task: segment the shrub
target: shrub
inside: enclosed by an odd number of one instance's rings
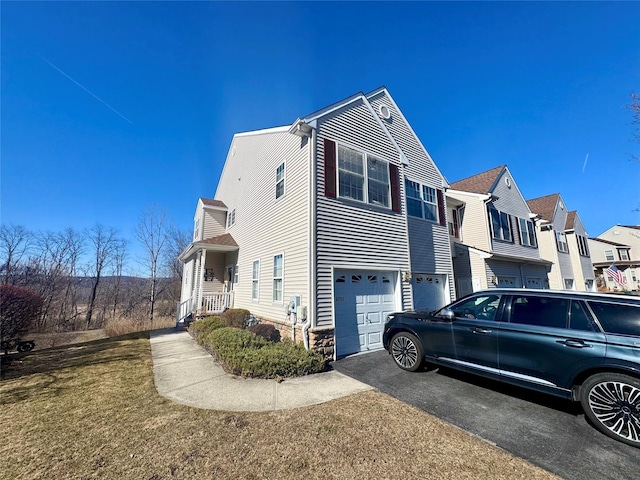
[[[321,355],[305,350],[303,346],[288,339],[278,343],[269,342],[263,338],[249,331],[232,328],[220,328],[209,333],[204,340],[205,345],[211,349],[219,360],[225,364],[227,370],[235,374],[249,377],[272,378],[297,376],[320,372],[324,369],[324,360]]]
[[[218,316],[210,316],[205,318],[191,323],[188,329],[189,333],[196,338],[197,342],[201,344],[203,343],[204,339],[208,334],[217,329],[221,328],[225,326],[220,317]]]
[[[281,337],[280,338],[280,333],[273,325],[269,324],[256,324],[247,328],[247,330],[271,342],[279,342]]]
[[[43,304],[43,299],[41,295],[27,288],[10,285],[0,285],[0,330],[2,340],[9,340],[20,337],[26,334],[29,330],[31,323],[41,312]]]
[[[245,309],[229,309],[222,313],[220,317],[225,325],[229,327],[233,327],[242,329],[246,327],[251,315],[249,311]]]

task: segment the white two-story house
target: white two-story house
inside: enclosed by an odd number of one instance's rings
[[[541,257],[552,262],[552,267],[549,273],[549,284],[551,289],[589,291],[595,291],[596,287],[592,263],[588,245],[588,236],[584,226],[577,212],[568,210],[565,203],[559,193],[549,195],[532,199],[527,202],[532,212],[540,217],[537,227]]]
[[[458,297],[483,289],[500,287],[505,288],[549,288],[547,274],[551,267],[551,262],[540,257],[534,217],[506,165],[503,165],[452,183],[446,194],[450,222],[449,231],[451,237],[454,269]]]
[[[199,199],[194,220],[194,240],[180,257],[185,266],[180,315],[219,312],[228,307],[245,308],[257,317],[330,357],[381,348],[385,316],[392,312],[412,308],[436,309],[453,299],[454,285],[444,194],[448,184],[385,87],[381,87],[367,94],[357,94],[301,118],[289,125],[234,135],[214,199]]]
[[[597,237],[588,239],[589,247],[592,251],[593,265],[599,280],[599,287],[609,290],[628,291],[640,291],[640,225],[615,225],[608,229]],[[613,277],[608,269],[613,265],[619,272],[619,278]]]

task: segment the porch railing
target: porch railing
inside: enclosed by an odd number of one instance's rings
[[[200,309],[203,314],[214,314],[221,313],[228,308],[233,308],[233,292],[228,292],[224,293],[207,294],[203,295],[201,309]]]
[[[176,323],[180,322],[193,312],[193,299],[192,297],[178,304],[176,312]]]

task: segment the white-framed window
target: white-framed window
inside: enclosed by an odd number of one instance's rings
[[[579,254],[582,256],[588,257],[589,256],[588,243],[587,238],[581,235],[577,235],[577,239]]]
[[[236,220],[236,212],[235,207],[232,211],[227,214],[227,228],[229,228],[235,224]]]
[[[628,272],[630,272],[630,275],[633,282],[637,282],[637,278],[636,271],[632,269]]]
[[[448,222],[449,230],[449,234],[455,238],[460,238],[459,231],[458,208],[454,208],[450,210],[450,215],[451,221]]]
[[[619,249],[618,252],[619,252],[620,260],[623,261],[628,261],[629,259],[629,253],[627,249]]]
[[[508,242],[512,242],[512,234],[510,220],[508,214],[500,211],[493,207],[489,207],[490,214],[492,237],[495,239]]]
[[[386,161],[376,157],[342,145],[338,145],[338,197],[348,198],[362,202],[390,208],[391,203],[389,165]]]
[[[194,222],[194,235],[193,240],[195,241],[199,239],[200,227],[200,218],[197,218]]]
[[[272,297],[274,302],[281,303],[283,302],[283,264],[284,254],[278,254],[273,257],[273,280]]]
[[[534,247],[538,246],[537,245],[536,239],[535,228],[534,223],[530,220],[519,218],[520,233],[522,246],[523,245]]]
[[[556,231],[556,242],[558,251],[561,252],[568,253],[568,247],[566,239],[566,235],[564,232],[560,232]]]
[[[605,250],[604,252],[606,261],[614,261],[615,259],[613,252],[613,250]]]
[[[259,299],[259,288],[260,266],[260,260],[254,260],[252,266],[252,300],[257,302]]]
[[[405,186],[407,201],[407,214],[411,216],[424,219],[435,222],[439,222],[438,214],[437,193],[436,189],[405,178]]]
[[[276,170],[276,199],[280,198],[280,197],[284,196],[285,192],[285,164],[284,162],[278,166]]]
[[[564,280],[564,284],[565,290],[574,290],[574,279],[569,278],[565,278]]]

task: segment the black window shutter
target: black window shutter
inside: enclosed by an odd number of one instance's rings
[[[325,196],[336,198],[336,146],[334,141],[324,138],[324,155],[325,177]]]
[[[393,211],[399,213],[401,210],[400,199],[399,176],[399,169],[397,165],[393,164],[389,164],[389,168],[391,189],[391,202]]]
[[[440,225],[445,226],[446,226],[446,206],[444,196],[444,192],[441,190],[437,190],[437,197],[439,217],[439,221]]]

